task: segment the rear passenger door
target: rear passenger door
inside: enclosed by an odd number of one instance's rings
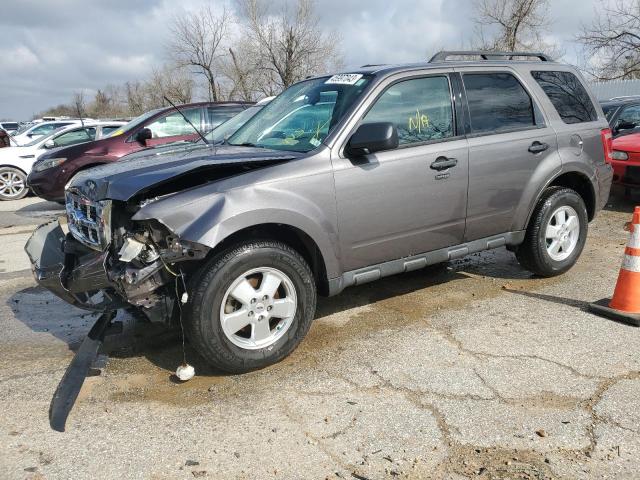
[[[535,98],[515,72],[509,69],[491,69],[478,67],[461,72],[468,107],[469,179],[467,218],[465,242],[519,229],[516,219],[518,210],[523,200],[535,194],[531,191],[534,187],[531,181],[537,170],[541,168],[545,171],[562,168],[557,149],[556,133],[545,118]]]

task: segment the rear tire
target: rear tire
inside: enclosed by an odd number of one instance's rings
[[[29,190],[26,184],[26,174],[19,169],[11,167],[0,167],[0,200],[16,200],[24,198],[28,194]]]
[[[561,187],[549,187],[542,195],[533,213],[526,232],[525,239],[516,252],[516,256],[520,264],[526,269],[539,276],[548,277],[559,275],[570,269],[576,262],[584,247],[588,231],[588,217],[586,208],[582,197],[572,189]]]
[[[274,241],[265,240],[240,243],[212,258],[191,281],[191,297],[185,310],[186,331],[191,342],[198,352],[213,366],[230,373],[242,373],[268,366],[280,361],[293,351],[307,334],[315,314],[316,300],[316,286],[310,268],[302,256],[286,244]]]

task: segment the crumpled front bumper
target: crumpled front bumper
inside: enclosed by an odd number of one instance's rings
[[[33,273],[37,283],[67,302],[77,307],[94,311],[102,311],[113,310],[125,306],[125,302],[108,291],[113,286],[106,273],[105,264],[107,253],[89,250],[63,231],[59,221],[52,221],[37,228],[27,242],[25,250],[31,261]]]

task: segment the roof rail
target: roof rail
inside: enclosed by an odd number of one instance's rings
[[[366,64],[364,65],[363,65],[359,68],[364,68],[377,67],[384,66],[388,64]]]
[[[435,54],[429,61],[429,63],[443,62],[447,61],[449,57],[456,56],[477,56],[484,60],[492,60],[503,59],[507,56],[510,61],[514,57],[531,57],[536,58],[542,61],[550,62],[554,60],[542,53],[524,52],[511,52],[489,51],[484,51],[478,50],[476,51],[441,51]]]

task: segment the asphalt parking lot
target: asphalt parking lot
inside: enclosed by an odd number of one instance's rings
[[[61,212],[58,206],[29,198],[0,206],[0,477],[9,479],[190,478],[366,478],[532,478],[636,478],[640,469],[640,329],[602,319],[586,312],[587,303],[608,296],[613,290],[626,238],[622,225],[629,220],[634,203],[614,198],[591,226],[588,243],[576,268],[555,279],[536,279],[520,268],[512,254],[502,249],[347,290],[336,298],[322,299],[312,331],[294,354],[274,367],[242,376],[225,376],[209,369],[190,349],[186,352],[198,375],[188,383],[176,383],[171,374],[182,359],[177,334],[139,325],[123,313],[124,333],[110,341],[110,360],[100,376],[88,377],[63,434],[50,430],[47,415],[50,399],[76,348],[92,324],[94,316],[72,308],[35,285],[22,247],[35,225]]]

